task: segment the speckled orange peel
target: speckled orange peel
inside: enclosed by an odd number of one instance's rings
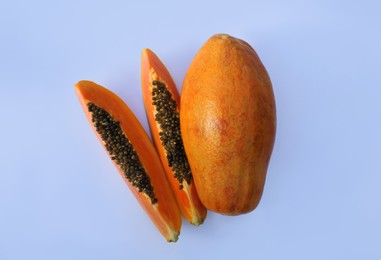
[[[114,164],[127,185],[157,228],[167,241],[172,242],[177,241],[180,231],[182,222],[179,208],[168,183],[164,170],[157,153],[151,141],[142,126],[129,108],[118,96],[107,89],[91,81],[79,81],[75,86],[75,90],[84,111],[99,140],[113,161]]]
[[[271,81],[266,70],[254,49],[244,41],[225,34],[218,34],[213,36],[203,45],[194,58],[187,72],[183,83],[181,99],[180,119],[181,131],[185,149],[196,186],[197,192],[202,203],[207,209],[227,215],[237,215],[247,213],[256,208],[262,196],[267,170],[272,152],[276,130],[276,112],[275,101]]]
[[[167,68],[154,52],[149,49],[142,50],[141,74],[142,88],[145,109],[148,120],[151,133],[155,146],[164,167],[169,182],[182,214],[185,219],[192,224],[197,226],[203,223],[207,215],[207,211],[200,201],[197,194],[192,175],[184,149],[181,136],[179,115],[180,109],[180,96],[173,80]]]

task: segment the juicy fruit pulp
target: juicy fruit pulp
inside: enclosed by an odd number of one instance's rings
[[[269,76],[253,48],[243,41],[227,35],[215,35],[209,39],[196,55],[190,66],[183,83],[180,116],[181,130],[185,149],[193,175],[199,197],[206,208],[226,215],[237,215],[252,211],[259,203],[263,190],[266,174],[274,143],[276,124],[275,101]]]
[[[132,192],[158,229],[168,241],[176,241],[180,233],[181,225],[181,217],[179,209],[171,191],[162,166],[158,156],[149,138],[136,118],[126,104],[116,95],[110,91],[90,81],[80,81],[75,85],[75,89],[81,104],[86,115],[94,129],[98,138],[108,152],[119,172]]]
[[[174,82],[167,69],[157,56],[150,49],[145,49],[142,53],[142,85],[145,108],[151,132],[153,139],[166,173],[173,192],[180,208],[182,214],[186,220],[195,225],[199,225],[203,223],[206,217],[207,211],[200,201],[197,194],[189,164],[185,153],[181,136],[179,111],[180,101],[180,97]]]

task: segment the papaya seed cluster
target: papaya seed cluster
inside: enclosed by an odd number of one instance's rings
[[[139,192],[143,192],[149,196],[152,204],[157,203],[157,199],[154,194],[153,188],[151,184],[150,179],[142,165],[135,150],[130,142],[123,132],[118,121],[114,120],[110,113],[91,102],[87,104],[87,106],[92,118],[92,121],[97,131],[104,143],[106,149],[111,157],[122,170],[126,179],[135,187],[137,188]]]
[[[188,161],[185,152],[181,135],[179,113],[176,108],[177,106],[176,102],[172,97],[171,93],[163,82],[157,81],[156,80],[152,82],[153,87],[152,92],[152,103],[156,110],[155,119],[160,126],[159,134],[161,142],[166,152],[166,155],[169,167],[171,167],[174,172],[174,176],[180,184],[179,188],[183,190],[183,184],[184,179],[189,185],[192,180],[192,175]]]

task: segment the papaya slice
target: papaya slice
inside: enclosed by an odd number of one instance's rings
[[[153,145],[147,134],[137,119],[127,105],[115,94],[109,90],[91,81],[80,81],[75,86],[75,90],[84,111],[99,140],[108,153],[123,179],[143,208],[161,233],[169,242],[173,242],[177,241],[181,227],[181,216],[179,208],[168,183],[163,167]]]
[[[180,106],[180,96],[173,80],[165,66],[154,52],[148,49],[143,49],[142,54],[141,74],[144,103],[150,129],[155,146],[163,165],[173,192],[178,204],[183,217],[192,224],[197,226],[203,223],[206,217],[207,211],[200,201],[194,184],[192,175],[184,149],[181,135],[179,114]]]

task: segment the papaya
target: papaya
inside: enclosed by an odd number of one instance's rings
[[[194,57],[184,79],[181,96],[180,123],[184,146],[200,200],[207,209],[226,215],[238,215],[250,212],[256,208],[262,196],[268,167],[273,148],[276,131],[276,110],[273,90],[269,75],[254,49],[246,41],[224,34],[217,34],[208,39]]]
[[[149,137],[137,119],[127,105],[115,94],[109,90],[91,81],[80,81],[75,86],[75,90],[84,111],[99,140],[112,160],[120,174],[131,191],[157,228],[168,242],[173,242],[177,241],[181,227],[181,214],[165,175],[161,162]]]
[[[197,226],[203,223],[206,217],[207,211],[200,201],[194,184],[192,174],[184,149],[180,128],[179,110],[180,108],[180,96],[176,86],[169,72],[163,63],[154,52],[149,49],[144,49],[142,52],[141,75],[143,96],[146,113],[153,141],[162,163],[171,187],[178,204],[183,217],[189,222]]]

